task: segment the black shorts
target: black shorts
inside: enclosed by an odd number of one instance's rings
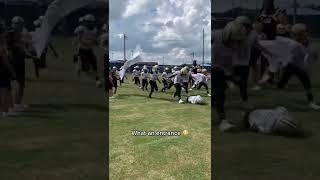
[[[250,59],[249,64],[250,67],[254,66],[258,63],[257,62],[261,55],[261,51],[258,49],[254,47],[252,47]]]
[[[25,71],[25,60],[26,56],[24,51],[20,50],[13,50],[12,53],[12,65],[14,70],[16,74],[16,79],[19,84],[23,86],[25,85],[26,72]]]
[[[117,87],[117,79],[115,77],[112,81],[113,85],[113,87]]]
[[[107,89],[112,90],[113,86],[113,84],[112,80],[109,79],[108,83],[108,87],[110,87]]]
[[[97,71],[97,59],[94,53],[93,49],[79,49],[79,54],[81,62],[83,72],[84,71],[88,71],[90,70],[90,66],[92,67],[94,71]]]
[[[9,70],[6,69],[8,68],[3,67],[2,68],[0,64],[0,88],[9,88],[11,87],[10,83],[11,85],[10,81],[11,83],[11,78]]]

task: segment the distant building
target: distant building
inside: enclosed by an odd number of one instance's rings
[[[110,63],[110,68],[113,68],[114,66],[117,67],[118,71],[120,68],[121,67],[124,65],[124,61],[122,60],[112,60],[114,61],[109,61]]]

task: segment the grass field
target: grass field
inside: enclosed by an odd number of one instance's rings
[[[294,180],[311,180],[320,179],[319,163],[320,159],[319,153],[320,151],[320,136],[319,132],[320,128],[320,113],[309,109],[307,105],[305,94],[302,87],[295,77],[290,82],[288,87],[283,90],[266,89],[258,92],[249,91],[249,101],[258,108],[273,108],[277,105],[282,105],[288,108],[295,118],[301,121],[306,133],[306,137],[290,138],[275,136],[269,136],[246,132],[232,134],[219,132],[217,128],[213,129],[214,133],[214,145],[213,149],[214,153],[214,160],[213,164],[214,172],[213,176],[215,180],[240,180],[244,179],[249,180],[281,180],[285,179]],[[242,110],[237,103],[233,102],[241,100],[237,89],[228,92],[228,102],[226,106],[228,117],[233,120],[240,120]],[[313,71],[312,76],[313,90],[316,100],[320,103],[320,78],[319,65],[312,67]],[[215,111],[213,111],[215,119],[217,119]]]
[[[119,96],[112,100],[110,106],[110,179],[114,180],[135,179],[139,180],[160,179],[174,179],[179,180],[184,179],[188,180],[201,179],[211,179],[211,150],[210,146],[211,138],[210,115],[211,101],[204,90],[198,91],[195,90],[190,93],[195,95],[199,94],[205,97],[207,105],[178,104],[177,100],[173,100],[172,95],[174,91],[174,87],[167,93],[163,93],[159,92],[153,95],[152,99],[147,98],[148,94],[132,84],[129,77],[125,84],[119,88]],[[152,131],[182,131],[186,129],[189,131],[189,135],[176,137],[150,137],[132,136],[131,130]],[[158,84],[160,88],[163,86]]]
[[[30,60],[27,64],[27,68],[28,78],[25,99],[25,103],[30,105],[29,109],[18,117],[10,118],[0,119],[0,179],[5,180],[41,180],[45,179],[50,180],[72,180],[105,179],[106,157],[107,120],[106,105],[103,90],[95,88],[95,80],[91,80],[84,76],[79,77],[75,76],[74,69],[72,62],[72,52],[70,39],[66,38],[54,38],[54,44],[63,59],[59,60],[53,59],[49,50],[48,63],[48,69],[41,72],[39,81],[35,79],[33,65]],[[102,68],[103,61],[100,57],[100,67]]]

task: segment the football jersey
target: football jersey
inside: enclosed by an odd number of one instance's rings
[[[9,36],[7,40],[8,42],[8,46],[11,48],[17,48],[22,51],[26,51],[27,46],[32,44],[32,37],[30,33],[25,29],[24,28],[22,32],[9,31],[8,36]]]
[[[188,102],[192,104],[199,104],[203,103],[204,99],[203,101],[203,98],[199,95],[195,96],[192,96],[188,97]]]
[[[299,127],[300,126],[299,122],[292,117],[288,112],[286,108],[282,107],[278,107],[274,109],[266,109],[256,110],[250,113],[248,117],[248,121],[251,129],[257,131],[261,133],[268,134],[278,132],[292,132],[296,131]]]
[[[161,76],[162,78],[166,80],[167,78],[168,80],[168,74],[165,72],[163,72]]]
[[[208,82],[209,77],[201,73],[199,73],[199,82],[202,82],[207,84]]]
[[[269,64],[269,69],[271,72],[275,72],[280,68],[280,64],[281,66],[285,66],[289,63],[295,65],[295,66],[305,70],[306,66],[305,62],[304,61],[305,57],[307,54],[307,48],[306,48],[300,43],[294,40],[288,38],[277,36],[275,40],[267,40],[259,41],[259,44],[266,49],[272,54],[272,58],[266,54],[265,55],[268,59],[270,66]]]
[[[263,33],[266,34],[268,40],[272,40],[275,39],[277,31],[277,27],[276,27],[278,23],[277,22],[272,16],[268,15],[261,15],[258,19],[258,21],[262,23],[263,25]]]
[[[149,73],[147,72],[148,73],[142,72],[141,71],[141,75],[142,79],[146,79],[144,80],[148,79]]]
[[[158,78],[158,73],[156,72],[154,72],[150,74],[150,79],[151,81],[155,81],[156,82]]]
[[[183,78],[180,71],[176,71],[174,74],[175,75],[174,78],[173,82],[174,80],[174,84],[182,84],[183,82]]]
[[[256,31],[251,31],[249,35],[245,41],[243,42],[242,46],[241,46],[234,51],[233,50],[233,55],[232,62],[233,66],[238,66],[236,65],[244,66],[248,66],[249,64],[251,54],[251,50],[255,42],[257,42],[258,38],[258,33],[257,35]]]
[[[216,30],[218,31],[214,31],[212,36],[213,40],[213,46],[211,50],[213,55],[213,67],[218,67],[224,69],[224,70],[231,69],[232,65],[232,49],[228,47],[225,46],[223,42],[223,31],[221,30]],[[197,69],[196,67],[195,70]]]
[[[96,44],[98,39],[98,32],[96,28],[92,29],[92,30],[84,26],[78,30],[79,38],[80,48],[83,49],[89,49],[93,48]]]
[[[140,71],[136,70],[133,71],[133,76],[135,77],[139,77],[140,75]]]

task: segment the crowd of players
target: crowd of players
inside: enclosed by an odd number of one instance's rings
[[[22,104],[23,100],[26,83],[26,59],[32,59],[34,63],[36,77],[39,78],[40,75],[39,70],[47,68],[46,58],[48,49],[51,49],[56,58],[59,58],[58,54],[49,40],[44,50],[39,58],[37,56],[33,44],[32,33],[27,30],[25,21],[22,17],[16,16],[11,19],[9,25],[5,19],[0,19],[0,113],[0,117],[15,116],[28,108],[28,105]],[[97,58],[94,51],[95,46],[99,46],[106,49],[107,43],[106,25],[104,25],[102,29],[98,29],[98,25],[95,16],[91,14],[87,14],[79,19],[79,25],[74,32],[75,36],[73,46],[76,47],[76,52],[73,59],[77,66],[77,73],[84,72],[90,73],[91,69],[94,73],[97,88],[102,86],[99,76]],[[35,29],[40,28],[43,20],[43,16],[39,16],[33,23]]]
[[[172,98],[178,98],[178,103],[184,103],[181,96],[183,89],[188,97],[190,89],[191,91],[195,88],[199,90],[203,85],[206,89],[208,96],[211,96],[209,90],[208,83],[210,78],[207,70],[196,65],[195,65],[190,68],[186,66],[180,69],[176,66],[171,69],[167,67],[160,72],[160,69],[158,65],[153,66],[151,70],[145,65],[141,70],[139,66],[135,66],[132,72],[132,80],[133,84],[137,86],[144,91],[148,91],[148,85],[150,90],[148,97],[152,98],[153,93],[159,91],[158,83],[163,85],[160,91],[165,93],[174,86],[175,88],[175,92]],[[124,79],[120,79],[119,72],[116,67],[113,67],[110,72],[109,79],[109,97],[113,98],[116,95],[118,86],[118,81],[120,81],[120,85],[123,83]]]
[[[308,72],[309,63],[306,56],[314,56],[308,59],[317,59],[317,53],[311,52],[309,47],[310,41],[306,25],[301,23],[290,25],[285,10],[277,9],[272,10],[262,10],[253,23],[248,17],[242,16],[237,17],[234,21],[230,22],[221,30],[215,30],[213,33],[213,56],[214,60],[213,65],[213,98],[214,106],[219,117],[220,123],[219,129],[223,131],[235,127],[231,120],[227,120],[225,112],[225,92],[227,88],[231,88],[235,85],[239,86],[242,105],[248,109],[254,109],[253,105],[248,102],[248,96],[247,92],[248,86],[248,80],[251,68],[253,80],[253,85],[252,90],[260,90],[267,85],[271,86],[275,85],[281,89],[285,87],[289,80],[293,75],[297,76],[305,89],[309,107],[315,110],[319,110],[320,108],[315,102],[311,90],[311,81]],[[266,48],[259,43],[264,40],[277,42],[281,42],[288,46],[292,46],[292,57],[288,63],[283,63],[280,58],[278,68],[271,67],[272,61],[275,56]],[[251,124],[256,128],[261,126],[262,128],[266,125],[274,126],[271,116],[268,116],[268,118],[264,118],[255,124]],[[254,118],[254,121],[258,121],[258,118]],[[286,126],[293,125],[288,123]],[[279,116],[272,116],[273,117],[281,117]]]

